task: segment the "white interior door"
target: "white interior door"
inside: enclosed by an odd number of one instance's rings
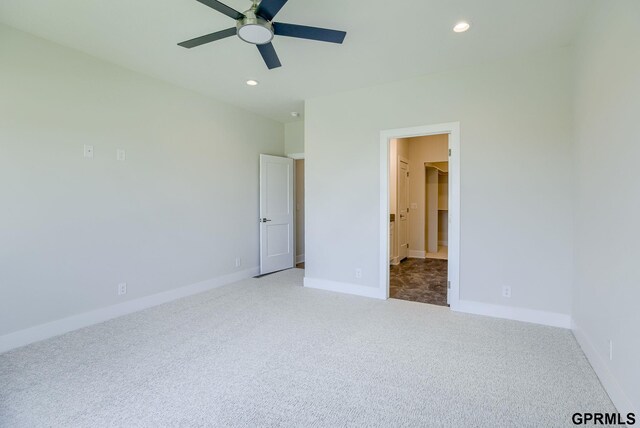
[[[260,273],[265,274],[294,267],[294,235],[293,231],[294,223],[294,186],[293,159],[260,154]]]
[[[402,260],[408,257],[408,249],[409,245],[408,240],[408,217],[409,205],[408,201],[409,181],[409,166],[407,161],[403,159],[399,159],[398,162],[397,198],[398,202],[397,210],[399,219],[398,220],[398,242],[399,254],[398,261]]]

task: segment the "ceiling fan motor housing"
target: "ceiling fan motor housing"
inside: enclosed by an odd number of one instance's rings
[[[274,36],[274,31],[271,22],[257,15],[253,9],[244,12],[244,17],[237,21],[237,33],[240,39],[250,44],[261,45],[270,43]]]

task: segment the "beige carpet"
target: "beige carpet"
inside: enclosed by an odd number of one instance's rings
[[[569,330],[453,313],[445,308],[396,300],[382,301],[301,288],[303,270],[296,269],[257,279],[252,279],[54,338],[0,355],[0,427],[118,427],[281,426],[314,427],[362,426],[551,427],[570,426],[573,412],[611,412],[615,410]]]

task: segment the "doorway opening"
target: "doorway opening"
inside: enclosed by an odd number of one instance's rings
[[[449,147],[448,134],[437,134],[425,136],[396,139],[391,140],[390,145],[390,252],[390,286],[389,297],[398,299],[447,306],[448,256],[448,151]]]
[[[381,272],[387,297],[437,305],[454,307],[458,304],[459,229],[459,123],[386,131],[382,133],[381,146],[383,163],[381,211],[384,215],[384,222],[381,226],[382,241],[385,252],[381,262]]]
[[[305,163],[305,159],[297,159],[294,161],[295,187],[295,212],[296,218],[295,233],[296,237],[295,241],[296,255],[295,264],[296,268],[303,269],[305,268],[305,182],[304,177],[305,173],[304,169]]]
[[[305,199],[304,170],[304,156],[300,154],[285,157],[260,154],[260,216],[258,220],[260,227],[260,270],[259,277],[283,270],[294,268],[304,269],[305,259],[305,217],[304,207]]]
[[[294,160],[283,157],[261,154],[259,171],[260,179],[259,191],[260,199],[260,216],[258,220],[260,241],[260,276],[283,270],[293,268],[295,264],[295,251],[294,244],[295,218],[293,206],[295,186],[294,181]]]

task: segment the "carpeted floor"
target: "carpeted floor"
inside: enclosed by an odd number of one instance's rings
[[[302,288],[303,270],[294,269],[258,279],[251,279],[77,331],[0,355],[0,427],[138,427],[263,426],[331,427],[344,426],[390,427],[454,426],[459,427],[569,427],[574,412],[611,412],[615,410],[569,330],[455,313],[448,309],[398,300],[384,301]]]
[[[399,265],[390,265],[390,297],[398,299],[406,300],[443,306],[447,306],[447,272],[448,264],[447,260],[409,258],[404,260]]]

